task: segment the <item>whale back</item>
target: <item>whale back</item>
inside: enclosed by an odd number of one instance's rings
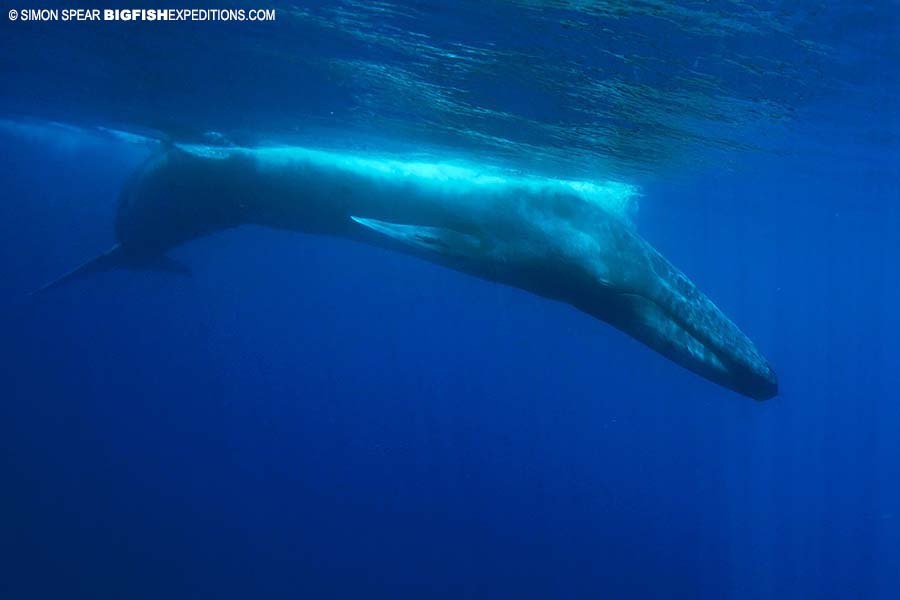
[[[171,145],[148,158],[133,174],[120,193],[115,220],[115,231],[118,244],[127,252],[134,255],[160,255],[170,248],[197,237],[241,224],[243,201],[250,187],[249,182],[241,182],[241,157],[235,156],[223,162],[206,161]]]

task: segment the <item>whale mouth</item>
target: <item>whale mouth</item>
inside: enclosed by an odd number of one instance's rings
[[[749,338],[740,331],[717,307],[697,290],[695,296],[690,301],[679,294],[668,294],[661,302],[639,293],[618,293],[620,305],[617,317],[610,321],[612,325],[642,342],[681,366],[709,380],[740,394],[760,401],[772,398],[778,394],[778,377]]]

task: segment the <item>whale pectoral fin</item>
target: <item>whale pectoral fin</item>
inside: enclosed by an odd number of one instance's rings
[[[485,251],[483,241],[476,236],[445,228],[391,223],[372,219],[351,216],[352,220],[365,227],[406,245],[448,256],[457,257],[473,257],[483,255]]]

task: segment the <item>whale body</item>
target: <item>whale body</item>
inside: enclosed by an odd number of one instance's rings
[[[757,348],[696,286],[637,233],[627,213],[630,186],[614,183],[599,184],[535,177],[456,164],[406,160],[295,147],[219,147],[199,145],[168,145],[139,167],[121,191],[115,223],[117,244],[109,251],[43,287],[40,292],[87,273],[110,268],[161,268],[181,272],[190,271],[165,256],[169,249],[199,237],[247,223],[307,233],[339,236],[403,252],[477,277],[523,289],[549,299],[564,302],[619,329],[694,373],[743,395],[762,401],[778,394],[777,376]]]

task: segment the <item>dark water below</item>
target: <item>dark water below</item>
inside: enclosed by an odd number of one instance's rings
[[[237,5],[277,10],[275,23],[1,22],[0,83],[0,300],[7,303],[0,340],[0,541],[4,555],[0,595],[11,598],[305,597],[322,598],[896,598],[900,592],[900,316],[900,209],[896,203],[900,174],[900,9],[896,2],[857,3],[689,2],[352,2]],[[618,179],[641,187],[637,227],[753,338],[780,373],[781,396],[763,405],[743,399],[684,371],[616,331],[570,308],[398,255],[338,240],[247,228],[200,240],[172,252],[194,268],[190,280],[153,272],[113,272],[72,284],[23,307],[21,295],[110,246],[117,193],[148,148],[94,132],[103,125],[183,141],[294,142],[357,150],[462,157],[555,176]]]

